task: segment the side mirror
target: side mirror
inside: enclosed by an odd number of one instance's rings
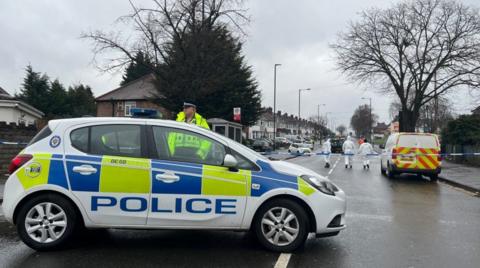
[[[379,145],[380,149],[385,149],[385,145],[383,144],[381,144]]]
[[[236,158],[232,155],[230,154],[226,154],[224,158],[223,165],[224,166],[230,168],[236,168],[238,164],[238,162]]]

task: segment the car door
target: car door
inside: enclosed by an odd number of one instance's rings
[[[247,188],[247,172],[240,170],[235,170],[222,166],[228,148],[224,142],[215,140],[202,134],[184,129],[158,126],[154,125],[148,128],[151,144],[150,148],[154,149],[154,156],[152,160],[152,206],[148,216],[147,225],[155,227],[218,228],[238,228],[241,224],[246,204]]]
[[[72,193],[80,200],[90,220],[97,224],[113,226],[128,226],[145,225],[148,213],[151,184],[150,173],[150,160],[144,157],[145,145],[144,124],[136,123],[96,124],[78,126],[67,130],[66,137],[70,142],[66,144],[66,155],[65,160],[68,177]]]

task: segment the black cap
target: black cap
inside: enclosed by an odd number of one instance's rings
[[[196,105],[192,103],[188,102],[184,102],[183,105],[184,108],[191,107],[196,108]]]

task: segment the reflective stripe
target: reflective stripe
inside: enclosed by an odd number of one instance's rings
[[[39,185],[48,184],[49,173],[50,165],[50,159],[53,154],[43,153],[37,153],[33,155],[32,160],[27,164],[21,167],[19,171],[17,172],[17,176],[20,182],[24,188],[26,190],[32,187]]]
[[[304,194],[308,196],[309,195],[313,194],[315,191],[315,189],[301,178],[299,176],[297,179],[298,186],[298,190]]]
[[[102,192],[129,193],[149,193],[151,188],[150,169],[150,160],[146,159],[142,159],[125,157],[104,156],[102,160],[102,170],[100,176],[100,182],[99,191]]]
[[[248,191],[247,190],[250,186],[246,184],[249,179],[246,178],[251,178],[251,171],[247,170],[240,170],[237,172],[231,172],[225,167],[214,166],[204,165],[202,173],[202,195],[213,195],[236,196],[246,196]]]

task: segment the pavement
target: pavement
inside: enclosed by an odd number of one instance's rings
[[[476,167],[463,165],[447,161],[442,161],[442,171],[440,175],[439,174],[440,179],[455,186],[462,188],[480,195],[480,167]]]
[[[0,267],[83,267],[87,266],[120,267],[140,266],[147,267],[353,267],[477,267],[480,262],[480,199],[467,192],[441,182],[431,182],[427,179],[409,175],[403,175],[390,179],[381,175],[378,159],[372,160],[371,170],[363,170],[359,159],[355,159],[352,169],[345,169],[339,156],[332,156],[332,169],[325,169],[322,157],[302,156],[287,161],[312,169],[329,178],[346,192],[348,203],[346,218],[348,227],[336,237],[317,239],[310,237],[304,247],[291,254],[280,254],[267,251],[260,247],[250,233],[219,231],[103,230],[84,232],[71,247],[55,252],[37,252],[24,245],[18,238],[14,226],[8,223],[0,216]]]

